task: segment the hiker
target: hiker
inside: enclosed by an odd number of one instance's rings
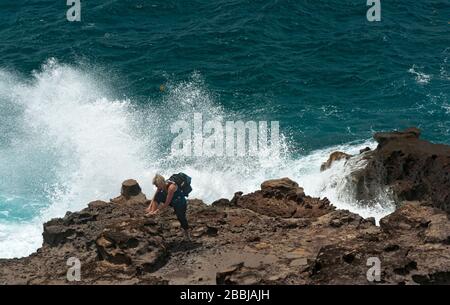
[[[152,182],[152,184],[158,188],[149,206],[146,210],[147,211],[146,215],[148,216],[155,215],[168,207],[169,205],[172,206],[184,232],[185,237],[188,241],[190,239],[188,222],[186,217],[187,203],[186,198],[192,190],[190,185],[191,181],[190,177],[183,173],[181,173],[172,175],[167,181],[162,175],[158,174],[155,175]]]

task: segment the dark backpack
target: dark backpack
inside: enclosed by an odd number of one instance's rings
[[[174,174],[168,179],[176,184],[182,193],[185,197],[188,197],[190,192],[192,191],[191,182],[191,177],[181,172],[177,174]]]

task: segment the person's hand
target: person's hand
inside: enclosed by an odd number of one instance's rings
[[[151,216],[155,215],[159,213],[159,209],[156,210],[151,212],[146,213],[146,216]]]

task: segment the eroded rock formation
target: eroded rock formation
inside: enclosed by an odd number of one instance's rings
[[[380,226],[376,226],[373,218],[365,219],[349,211],[336,209],[326,198],[312,198],[295,182],[287,178],[262,182],[261,189],[249,194],[236,193],[232,199],[221,199],[208,206],[199,200],[189,200],[188,216],[192,229],[192,241],[183,241],[177,220],[171,209],[154,217],[145,217],[145,197],[133,181],[136,192],[109,202],[93,201],[85,209],[48,222],[44,226],[44,244],[38,251],[27,258],[0,260],[0,284],[261,284],[374,284],[367,275],[372,261],[378,260],[380,264],[380,284],[417,284],[450,283],[450,224],[448,210],[448,177],[449,147],[419,140],[417,130],[376,135],[379,145],[376,150],[363,152],[369,163],[360,175],[367,181],[374,175],[382,175],[382,181],[393,188],[398,197],[403,199],[397,210],[380,221]],[[81,281],[69,282],[67,261],[73,256],[81,262]]]
[[[375,133],[374,138],[379,144],[374,151],[364,151],[363,155],[345,158],[350,162],[354,158],[363,159],[368,163],[363,169],[355,171],[352,178],[356,189],[356,199],[363,201],[376,197],[380,189],[385,187],[390,190],[398,207],[405,201],[418,201],[450,212],[450,145],[436,144],[420,139],[420,130],[416,128],[409,128],[403,131]],[[331,154],[329,162],[331,167],[333,154],[342,155],[341,151]]]

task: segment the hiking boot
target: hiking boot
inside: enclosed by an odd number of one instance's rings
[[[185,242],[186,241],[191,241],[191,238],[189,229],[185,230],[182,231],[184,231],[183,233]]]

